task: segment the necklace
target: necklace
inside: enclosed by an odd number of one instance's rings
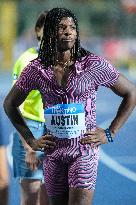
[[[64,71],[66,71],[67,66],[68,68],[69,63],[71,63],[71,60],[64,62],[63,62],[56,60],[57,63],[62,66]]]

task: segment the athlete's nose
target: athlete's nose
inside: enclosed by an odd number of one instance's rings
[[[68,36],[72,34],[72,32],[70,28],[66,28],[65,30],[65,34],[64,32],[65,36]]]

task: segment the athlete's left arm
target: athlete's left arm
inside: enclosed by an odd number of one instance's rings
[[[123,99],[118,109],[117,113],[115,117],[111,123],[109,127],[109,128],[113,138],[114,137],[118,131],[123,125],[126,121],[132,112],[136,105],[136,88],[134,84],[132,83],[121,74],[120,74],[117,81],[116,82],[111,88],[112,91],[119,96],[123,98]],[[87,131],[85,135],[86,135],[86,137],[81,139],[81,143],[84,144],[89,144],[94,143],[94,146],[98,146],[98,145],[107,143],[108,142],[104,129],[100,128],[98,128],[94,131]]]
[[[121,103],[117,112],[116,116],[109,127],[112,134],[115,135],[122,126],[126,121],[135,107],[136,105],[136,86],[127,79],[121,74],[120,75],[117,81],[111,88],[114,93],[122,97],[123,99]]]

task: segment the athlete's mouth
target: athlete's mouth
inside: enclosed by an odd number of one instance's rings
[[[73,39],[62,39],[62,41],[69,42],[73,41]]]

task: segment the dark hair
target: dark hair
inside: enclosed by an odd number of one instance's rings
[[[40,29],[44,26],[44,24],[48,11],[44,11],[38,16],[35,26],[35,30],[36,32],[37,28],[41,28]]]
[[[71,56],[74,60],[83,56],[87,55],[89,52],[82,48],[80,46],[79,30],[78,23],[76,16],[71,12],[71,10],[63,8],[53,8],[53,9],[49,11],[46,17],[44,27],[43,33],[43,37],[41,43],[38,57],[41,59],[41,63],[45,65],[45,67],[47,67],[51,65],[55,65],[56,64],[58,48],[57,50],[58,31],[58,28],[59,24],[63,17],[71,17],[73,20],[76,26],[77,38],[75,44],[75,45],[71,50]]]

